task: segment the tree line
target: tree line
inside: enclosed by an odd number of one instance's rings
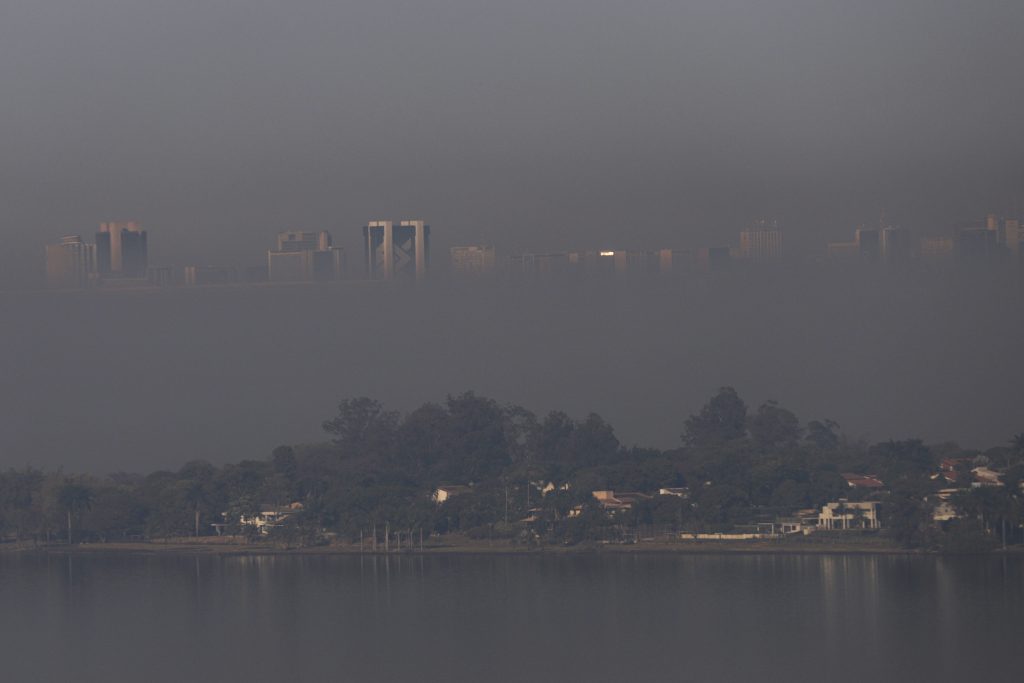
[[[257,515],[263,505],[303,504],[282,533],[295,543],[321,543],[328,533],[352,540],[374,528],[417,530],[429,534],[461,533],[476,538],[506,537],[532,543],[577,543],[645,525],[673,531],[722,531],[842,499],[857,500],[870,495],[882,501],[884,533],[910,547],[981,550],[1004,540],[1020,543],[1024,504],[1019,483],[1024,477],[1024,435],[980,453],[951,443],[928,445],[917,439],[871,443],[846,436],[832,419],[802,423],[795,414],[771,400],[751,410],[734,389],[725,386],[698,411],[682,421],[679,447],[666,450],[623,445],[607,421],[593,413],[577,420],[558,410],[543,416],[469,392],[424,405],[404,415],[366,397],[344,399],[323,426],[327,439],[319,443],[277,447],[268,457],[219,466],[194,460],[174,471],[96,477],[27,467],[0,472],[0,538],[41,543],[156,539],[173,537],[255,533],[240,520]],[[960,458],[962,470],[979,463],[1002,472],[1003,486],[964,488],[951,498],[961,517],[939,526],[932,522],[932,495],[950,485],[936,475],[941,459]],[[690,495],[644,497],[623,513],[608,516],[591,494],[595,490],[648,492],[687,486]],[[871,473],[887,485],[883,494],[849,488],[843,472]],[[430,496],[439,485],[470,485],[469,492],[437,505]]]

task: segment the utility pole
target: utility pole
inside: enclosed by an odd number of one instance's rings
[[[377,542],[376,525],[374,522],[372,530],[373,537],[372,535],[372,552],[375,553],[377,552]]]
[[[389,522],[386,522],[385,533],[385,554],[389,553],[389,549],[390,529]]]
[[[507,485],[505,488],[505,508],[504,519],[506,526],[508,523],[508,513],[509,495],[509,491]]]

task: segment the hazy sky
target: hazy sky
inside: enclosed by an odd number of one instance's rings
[[[922,233],[942,233],[955,221],[1024,207],[1024,1],[638,0],[393,1],[127,0],[0,0],[0,289],[40,283],[44,244],[66,233],[92,234],[101,220],[139,220],[149,231],[152,264],[259,264],[280,229],[330,230],[358,264],[361,226],[367,219],[421,217],[432,224],[436,258],[453,243],[495,243],[502,255],[521,250],[684,247],[735,242],[738,231],[761,214],[780,220],[790,243],[807,250],[843,238],[881,213]],[[607,290],[370,290],[364,285],[150,292],[3,293],[0,303],[0,466],[33,463],[99,471],[174,466],[196,456],[220,462],[265,455],[279,443],[314,439],[339,398],[368,394],[402,410],[469,389],[539,410],[600,411],[628,442],[673,447],[684,419],[721,385],[734,384],[753,405],[774,397],[806,419],[834,417],[852,434],[876,439],[915,436],[989,447],[1024,428],[1021,280],[989,280],[980,272],[961,280],[795,272],[774,280],[736,278]]]
[[[436,245],[488,241],[507,251],[607,246],[645,248],[729,242],[746,222],[765,213],[786,224],[791,242],[810,246],[844,236],[885,209],[895,222],[924,231],[942,231],[953,221],[1024,204],[1024,86],[1024,4],[1020,0],[968,2],[939,0],[633,0],[400,1],[118,0],[0,0],[0,237],[0,287],[39,276],[43,244],[67,232],[91,233],[102,219],[140,219],[150,231],[152,262],[256,264],[279,229],[328,229],[349,249],[358,249],[358,227],[369,218],[423,216],[434,226]]]

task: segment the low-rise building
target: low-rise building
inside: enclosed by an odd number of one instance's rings
[[[867,489],[872,490],[885,488],[885,484],[877,476],[873,475],[854,473],[842,473],[841,475],[850,488],[861,489]]]
[[[634,504],[644,500],[649,500],[651,496],[636,492],[623,492],[617,493],[612,490],[596,490],[591,493],[602,508],[608,512],[619,512],[631,510]]]
[[[279,527],[295,515],[303,510],[303,505],[299,502],[294,502],[286,506],[262,505],[258,513],[252,517],[242,515],[239,520],[240,525],[255,528],[260,535],[267,535],[275,528]]]
[[[822,507],[818,517],[818,528],[825,530],[881,529],[879,512],[880,508],[880,503],[872,501],[853,502],[841,499],[835,502],[828,503]]]
[[[433,493],[432,498],[434,502],[440,505],[454,497],[472,492],[472,487],[464,485],[447,485],[438,487]]]

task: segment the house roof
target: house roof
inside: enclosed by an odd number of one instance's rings
[[[884,488],[885,484],[874,475],[870,475],[855,473],[842,473],[841,475],[846,481],[851,488]]]
[[[438,486],[437,489],[439,491],[444,491],[450,493],[466,493],[472,491],[472,488],[466,485],[446,485],[442,486]]]

